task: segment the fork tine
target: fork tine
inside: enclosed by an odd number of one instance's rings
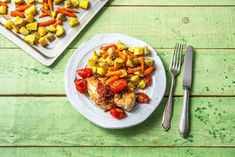
[[[179,43],[176,43],[174,51],[172,58],[171,64],[171,68],[175,68],[176,66],[177,50],[179,45]]]

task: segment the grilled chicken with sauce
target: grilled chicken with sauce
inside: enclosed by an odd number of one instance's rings
[[[97,91],[97,87],[98,87],[101,80],[100,80],[96,77],[92,76],[87,78],[86,77],[88,89],[88,94],[91,98],[96,104],[98,106],[106,111],[110,110],[113,107],[117,106],[122,108],[127,111],[131,111],[135,104],[136,100],[136,96],[134,92],[132,91],[126,91],[120,94],[116,94],[114,95],[112,92],[108,91],[107,91],[109,94],[113,94],[113,95],[114,96],[110,95],[109,98],[102,97]],[[104,89],[102,90],[107,90],[105,89]]]
[[[96,104],[97,106],[106,111],[110,110],[111,108],[115,106],[114,101],[113,103],[113,99],[106,99],[100,96],[98,92],[97,93],[97,88],[100,82],[100,80],[96,77],[93,76],[86,78],[87,82],[88,94],[91,98]]]

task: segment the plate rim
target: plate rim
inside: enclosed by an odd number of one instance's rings
[[[166,73],[164,65],[161,58],[159,56],[157,52],[157,51],[154,50],[154,48],[147,43],[141,40],[131,36],[125,34],[115,33],[101,33],[94,36],[82,43],[76,50],[70,58],[67,63],[64,74],[65,74],[65,80],[64,78],[65,84],[66,95],[69,100],[71,104],[75,109],[78,112],[85,118],[89,121],[100,127],[107,129],[122,129],[132,127],[142,123],[151,116],[153,112],[157,109],[161,102],[164,96],[166,89],[167,80],[166,79]],[[69,71],[72,65],[71,64],[78,52],[79,54],[80,49],[84,49],[84,45],[93,39],[98,37],[101,36],[106,36],[104,35],[115,36],[121,36],[134,39],[137,41],[139,41],[146,44],[147,45],[152,49],[153,49],[160,61],[161,61],[160,64],[161,64],[163,69],[162,72],[164,80],[162,81],[164,82],[163,86],[163,90],[162,94],[159,98],[159,102],[157,102],[158,104],[154,106],[152,110],[149,112],[147,116],[136,122],[129,125],[120,126],[116,126],[116,127],[104,125],[97,122],[92,119],[88,118],[90,117],[88,116],[82,112],[80,108],[79,109],[76,101],[75,103],[74,97],[73,99],[72,94],[69,93],[71,92],[69,89]],[[82,102],[82,100],[78,100],[81,104]],[[88,100],[91,101],[93,100]]]

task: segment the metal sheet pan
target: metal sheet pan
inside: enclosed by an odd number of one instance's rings
[[[46,47],[43,47],[39,45],[33,45],[33,46],[26,43],[23,39],[24,36],[19,34],[14,33],[14,32],[7,29],[2,25],[0,25],[0,33],[6,37],[17,45],[41,63],[47,66],[50,66],[63,52],[68,46],[85,27],[89,22],[98,12],[108,1],[109,0],[90,0],[90,6],[88,10],[84,10],[80,9],[79,10],[78,18],[81,24],[73,28],[69,27],[67,22],[64,22],[63,25],[64,28],[66,33],[65,36],[56,38],[56,40],[51,43]],[[8,6],[9,6],[9,10],[15,10],[13,9],[15,6],[13,0]],[[3,23],[2,24],[7,20],[5,16],[0,16],[0,23]],[[36,17],[37,21],[46,21],[48,17],[41,19],[40,19]],[[40,3],[35,6],[40,7]]]

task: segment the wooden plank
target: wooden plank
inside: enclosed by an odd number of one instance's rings
[[[201,155],[201,154],[209,156],[218,157],[233,157],[235,152],[235,148],[178,148],[135,148],[129,147],[125,148],[121,147],[79,147],[67,147],[53,148],[32,147],[28,148],[0,148],[0,152],[2,156],[9,157],[24,157],[28,156],[35,157],[69,157],[74,156],[91,157],[121,157],[119,156],[126,157],[142,157],[147,155],[151,156],[178,157],[196,157]]]
[[[173,0],[175,1],[167,0],[134,0],[113,0],[111,3],[111,5],[235,5],[235,2],[232,0],[190,0],[192,1],[186,0]]]
[[[65,66],[72,53],[76,50],[73,49],[67,50],[64,56],[59,59],[57,64],[54,67],[48,68],[42,65],[27,55],[21,50],[17,49],[3,50],[0,49],[0,71],[1,69],[0,78],[0,94],[60,94],[65,94],[64,85],[64,74]],[[235,91],[235,69],[233,68],[235,65],[235,50],[196,50],[195,57],[195,71],[193,88],[192,95],[234,95]],[[164,64],[167,71],[167,78],[168,86],[170,83],[170,76],[168,70],[169,65],[173,49],[168,49],[166,50],[158,50],[159,54],[162,59]],[[177,80],[176,90],[175,95],[182,95],[182,81],[183,69]],[[168,95],[168,90],[165,94]]]
[[[164,132],[161,127],[162,112],[166,99],[163,100],[160,106],[147,121],[140,125],[128,129],[118,130],[107,130],[96,126],[81,116],[70,104],[65,97],[0,97],[0,111],[2,111],[0,115],[0,146],[231,146],[235,147],[235,121],[233,117],[235,113],[234,102],[234,97],[217,97],[211,98],[207,97],[191,99],[191,133],[187,139],[182,139],[178,133],[179,114],[180,115],[182,103],[182,98],[175,98],[174,111],[172,122],[172,127],[168,132]]]
[[[211,7],[209,8],[201,7],[139,7],[108,7],[103,9],[81,34],[79,35],[69,47],[72,48],[76,48],[83,42],[95,35],[100,33],[115,32],[127,34],[143,40],[147,42],[155,48],[173,48],[176,42],[191,44],[195,47],[200,48],[235,48],[235,19],[235,7]],[[14,44],[1,35],[0,38],[0,48],[17,48]]]

